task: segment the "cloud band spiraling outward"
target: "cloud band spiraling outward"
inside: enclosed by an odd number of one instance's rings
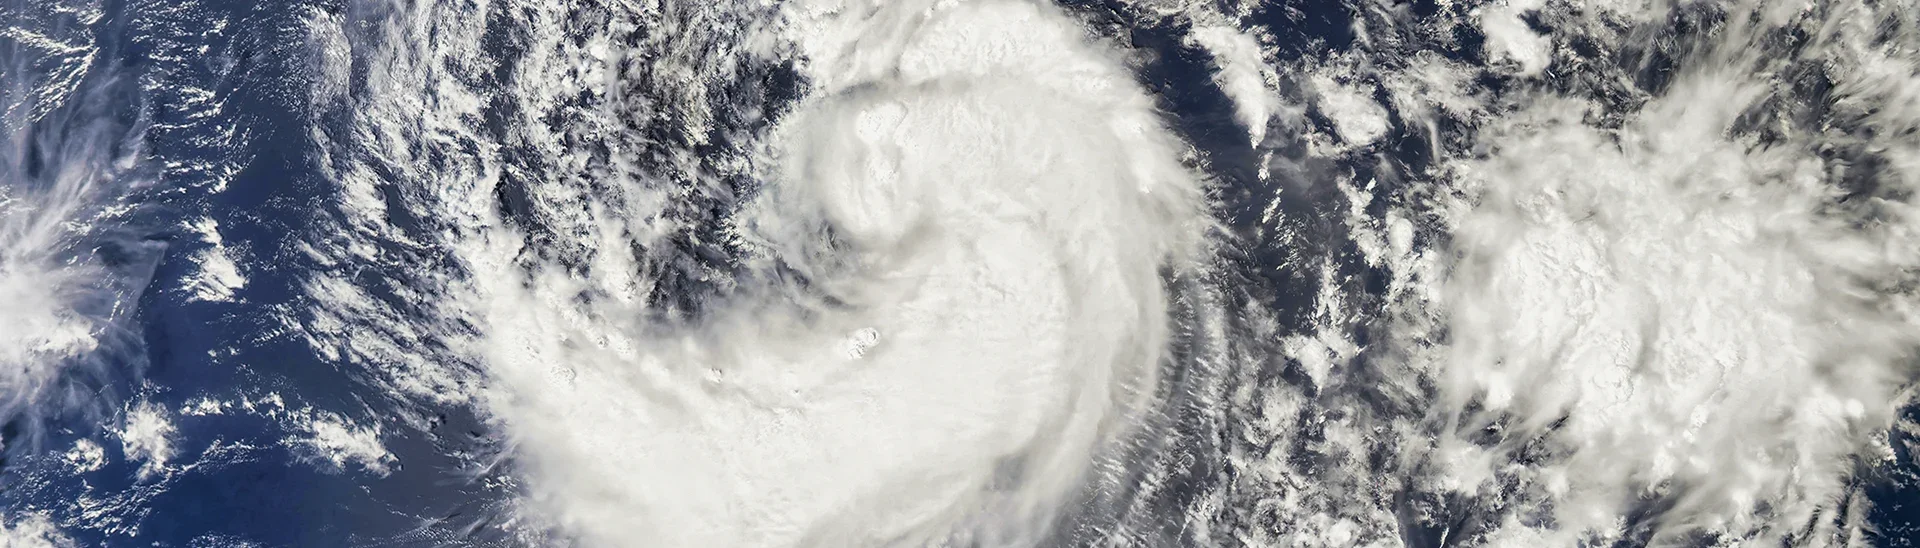
[[[1030,542],[1041,534],[1060,501],[1078,486],[1092,453],[1120,427],[1151,388],[1168,329],[1161,269],[1187,258],[1202,224],[1196,177],[1177,161],[1182,145],[1165,135],[1130,75],[1051,8],[1016,1],[939,6],[916,3],[795,7],[789,15],[815,87],[774,134],[772,183],[742,216],[742,238],[808,277],[807,288],[835,304],[813,306],[775,286],[676,339],[644,338],[631,325],[561,321],[564,312],[517,287],[487,287],[486,367],[499,380],[499,413],[531,460],[530,487],[573,531],[602,543],[689,546],[861,545],[952,537],[996,544]],[[631,339],[608,350],[569,351],[563,340]],[[550,363],[568,367],[563,388],[553,388]],[[861,353],[845,352],[848,337],[865,337]]]

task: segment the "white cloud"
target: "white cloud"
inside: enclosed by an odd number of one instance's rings
[[[1530,77],[1538,76],[1552,63],[1553,45],[1550,38],[1534,32],[1521,17],[1526,14],[1537,10],[1544,4],[1544,0],[1504,0],[1478,9],[1481,31],[1485,37],[1488,54],[1497,60],[1515,63],[1518,75]]]
[[[98,444],[90,440],[83,439],[76,442],[74,446],[61,456],[76,474],[90,472],[100,469],[105,463],[105,450]]]
[[[0,548],[73,548],[77,545],[51,522],[44,514],[23,514],[9,517],[0,522]]]
[[[183,282],[190,293],[189,299],[201,301],[228,301],[232,299],[236,291],[244,287],[247,281],[241,270],[232,257],[232,251],[225,246],[216,221],[210,218],[203,218],[190,224],[189,228],[199,235],[210,246],[195,253],[191,261],[199,268]]]
[[[127,410],[123,418],[123,425],[116,433],[121,441],[123,454],[129,462],[140,462],[139,477],[144,480],[166,470],[169,460],[176,454],[173,446],[176,429],[170,420],[169,413],[164,409],[147,402],[140,402]]]
[[[1361,146],[1369,144],[1384,136],[1389,128],[1388,112],[1372,98],[1372,86],[1359,83],[1344,83],[1329,74],[1318,74],[1312,79],[1314,90],[1317,96],[1316,104],[1321,113],[1331,120],[1340,139],[1350,146]]]
[[[528,489],[570,529],[594,544],[617,545],[638,537],[663,546],[783,546],[806,542],[839,545],[942,539],[957,527],[988,543],[1032,541],[1083,476],[1093,454],[1134,407],[1140,386],[1150,386],[1167,333],[1160,269],[1188,254],[1200,227],[1196,178],[1177,162],[1183,147],[1160,128],[1151,104],[1114,56],[1083,42],[1082,32],[1052,8],[1021,2],[899,3],[815,11],[801,3],[791,15],[816,90],[775,136],[780,172],[744,217],[746,237],[806,271],[844,306],[821,309],[777,288],[750,288],[755,304],[722,311],[687,336],[653,337],[609,304],[578,309],[563,296],[591,282],[544,270],[527,284],[513,280],[510,248],[466,243],[461,254],[484,272],[472,297],[487,336],[473,345],[498,383],[493,406],[529,462]],[[547,379],[554,364],[566,364],[578,379],[560,388]],[[818,228],[835,229],[848,247],[829,254]],[[995,487],[1004,473],[1024,479]],[[849,355],[848,332],[863,351]]]
[[[1264,142],[1269,121],[1286,109],[1278,92],[1273,87],[1279,78],[1264,60],[1264,53],[1254,36],[1231,27],[1209,26],[1194,29],[1189,36],[1189,40],[1211,52],[1215,66],[1214,81],[1234,101],[1239,121],[1249,129],[1251,142],[1255,147]]]
[[[375,475],[387,475],[397,460],[380,442],[380,427],[358,425],[332,413],[316,412],[298,415],[292,427],[302,432],[304,436],[285,441],[307,459],[324,463],[332,470],[346,470],[351,463]]]

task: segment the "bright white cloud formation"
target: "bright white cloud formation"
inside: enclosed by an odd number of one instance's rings
[[[1261,45],[1254,36],[1230,27],[1212,26],[1195,28],[1190,35],[1190,41],[1207,50],[1213,57],[1215,69],[1214,82],[1234,101],[1238,121],[1248,129],[1251,145],[1258,146],[1265,141],[1268,125],[1274,116],[1282,114],[1286,108],[1277,92],[1272,89],[1275,80],[1274,69],[1264,61]]]
[[[127,410],[122,421],[124,425],[115,433],[121,442],[123,456],[130,462],[140,462],[139,477],[144,480],[166,470],[169,462],[176,454],[174,445],[176,428],[172,423],[170,415],[165,409],[147,402],[141,402]]]
[[[1911,289],[1916,228],[1911,193],[1919,179],[1920,144],[1904,131],[1920,121],[1909,108],[1878,109],[1920,89],[1920,73],[1909,58],[1888,71],[1889,56],[1918,37],[1906,16],[1842,3],[1809,10],[1722,5],[1729,27],[1687,50],[1663,83],[1623,110],[1597,89],[1519,90],[1495,105],[1475,105],[1454,94],[1419,95],[1422,88],[1471,76],[1460,67],[1418,59],[1376,75],[1410,119],[1447,114],[1473,131],[1458,150],[1439,149],[1432,183],[1382,215],[1364,210],[1373,193],[1350,193],[1352,237],[1371,262],[1389,267],[1388,353],[1354,372],[1388,371],[1377,394],[1417,394],[1430,378],[1438,398],[1410,417],[1382,417],[1390,431],[1325,433],[1332,454],[1397,446],[1403,476],[1365,480],[1370,486],[1459,498],[1398,508],[1457,512],[1422,517],[1439,524],[1467,512],[1500,510],[1478,535],[1497,546],[1571,545],[1605,538],[1678,543],[1694,534],[1767,543],[1845,543],[1862,519],[1851,479],[1858,455],[1890,424],[1917,340]],[[1550,64],[1550,40],[1508,19],[1544,4],[1516,2],[1486,8],[1480,16],[1495,51],[1533,77]],[[1586,20],[1557,10],[1544,17],[1560,32],[1628,51],[1648,29],[1622,32],[1616,24],[1662,20],[1658,15]],[[1307,510],[1285,540],[1315,546],[1368,510],[1351,498],[1327,492],[1334,513]],[[1828,104],[1837,119],[1874,128],[1872,134],[1809,130],[1783,104]],[[1837,91],[1823,98],[1790,87],[1785,58],[1819,67]],[[1433,248],[1383,244],[1403,218],[1439,219],[1420,231]],[[1781,28],[1798,28],[1814,37],[1789,55],[1773,50]],[[1406,519],[1375,513],[1365,528],[1408,535]],[[1877,36],[1852,23],[1902,20]],[[1863,167],[1845,154],[1872,155],[1876,164]],[[1333,130],[1347,137],[1352,125],[1335,116]],[[1318,379],[1329,366],[1301,358]],[[1272,463],[1245,463],[1250,468],[1281,475]]]
[[[1449,348],[1438,356],[1442,391],[1463,432],[1502,422],[1512,441],[1544,436],[1565,445],[1564,459],[1541,466],[1539,482],[1555,503],[1556,542],[1573,542],[1587,531],[1609,531],[1650,493],[1667,497],[1662,536],[1695,530],[1786,539],[1847,494],[1845,483],[1868,432],[1886,428],[1916,340],[1912,296],[1898,288],[1920,262],[1911,247],[1918,225],[1907,197],[1920,173],[1894,166],[1866,175],[1874,181],[1859,208],[1836,204],[1846,191],[1819,155],[1827,136],[1791,133],[1770,144],[1738,136],[1737,119],[1775,92],[1758,36],[1777,20],[1729,33],[1616,130],[1592,127],[1590,102],[1544,98],[1482,130],[1492,156],[1459,164],[1466,199],[1453,231],[1459,259],[1445,287]],[[1835,78],[1869,85],[1865,92],[1920,87],[1920,73],[1891,78],[1857,73],[1836,59]],[[1882,153],[1899,160],[1920,157],[1910,138],[1881,141]],[[1504,462],[1516,445],[1457,462]],[[1910,113],[1869,114],[1878,122],[1912,126]],[[1873,99],[1848,91],[1836,98],[1842,103]],[[1442,440],[1440,451],[1480,452]],[[1822,38],[1846,43],[1845,30]],[[1810,56],[1854,53],[1816,49]]]
[[[650,336],[613,303],[582,309],[561,298],[575,282],[548,274],[526,289],[518,282],[483,284],[475,292],[484,316],[483,361],[498,385],[494,407],[530,463],[529,488],[573,531],[599,544],[618,545],[642,538],[658,546],[866,545],[959,538],[994,544],[1030,542],[1043,532],[1059,501],[1078,485],[1094,450],[1120,426],[1153,379],[1168,328],[1159,269],[1185,256],[1199,225],[1195,179],[1177,160],[1181,146],[1162,132],[1146,98],[1116,61],[1083,41],[1080,30],[1051,8],[1018,1],[940,5],[896,2],[884,5],[802,6],[791,17],[816,89],[774,136],[778,174],[744,217],[744,236],[809,275],[812,289],[838,302],[825,308],[779,288],[755,288],[757,298],[673,337]],[[504,250],[474,249],[469,257],[485,269],[510,269]],[[846,354],[846,334],[870,328],[875,336],[855,360]],[[570,381],[558,390],[549,380],[553,363],[567,364]]]
[[[394,264],[409,302],[398,306],[335,272],[318,272],[306,285],[315,307],[297,321],[323,355],[365,365],[399,395],[482,404],[512,446],[532,515],[592,545],[711,546],[863,545],[948,539],[996,544],[1033,542],[1086,477],[1087,468],[1150,398],[1170,328],[1162,272],[1188,267],[1205,226],[1198,177],[1180,162],[1186,147],[1163,130],[1152,103],[1122,63],[1055,7],[1027,1],[798,3],[752,17],[785,21],[769,34],[742,41],[750,52],[712,36],[735,14],[678,6],[608,16],[640,18],[658,40],[637,56],[599,35],[569,36],[558,22],[589,15],[545,6],[523,10],[529,47],[509,95],[520,109],[505,140],[543,154],[538,165],[593,172],[512,182],[536,228],[502,216],[496,188],[525,165],[502,166],[475,122],[486,102],[456,76],[487,61],[474,47],[484,14],[435,5],[404,16],[440,30],[393,23],[388,41],[352,44],[381,89],[431,90],[431,96],[374,93],[349,136],[315,134],[322,143],[355,143],[327,165],[341,186],[339,226],[313,238],[306,252],[325,265],[378,262],[378,241],[445,247],[458,267],[446,272]],[[616,112],[627,99],[673,110],[672,132],[703,143],[715,126],[705,84],[762,53],[797,58],[810,88],[744,164],[768,183],[727,224],[728,237],[750,253],[737,286],[686,323],[654,321],[659,248],[711,244],[668,239],[684,227],[665,213],[674,204],[723,187],[697,178],[692,188],[666,185],[627,164],[623,124],[668,120],[660,111]],[[606,105],[568,126],[547,121],[582,96]],[[392,202],[378,191],[389,172],[422,185]],[[622,97],[616,72],[655,83],[645,98]],[[431,230],[403,235],[395,229],[397,211],[430,221]],[[429,163],[410,142],[455,144]],[[652,162],[722,163],[718,156]],[[399,306],[426,307],[427,321]],[[607,148],[578,146],[590,134]]]

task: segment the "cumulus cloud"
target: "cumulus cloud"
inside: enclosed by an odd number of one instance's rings
[[[1212,26],[1194,29],[1190,35],[1190,41],[1204,48],[1212,55],[1215,68],[1214,81],[1234,102],[1238,119],[1248,130],[1251,144],[1257,147],[1265,141],[1269,123],[1275,116],[1286,112],[1287,107],[1274,87],[1278,78],[1273,68],[1264,61],[1265,55],[1255,36],[1230,27]]]
[[[174,445],[176,428],[171,421],[170,414],[165,409],[148,402],[141,402],[127,410],[122,421],[122,426],[116,433],[121,442],[123,455],[130,462],[140,462],[139,475],[140,479],[147,479],[168,469],[168,463],[176,454]]]
[[[199,236],[208,247],[195,253],[192,260],[198,268],[192,276],[184,282],[191,300],[206,301],[228,301],[234,298],[236,292],[245,286],[247,279],[233,257],[233,250],[226,247],[220,234],[217,222],[210,218],[202,218],[189,224],[188,228]]]
[[[344,471],[351,464],[376,475],[387,475],[397,460],[380,441],[380,429],[377,425],[367,426],[359,425],[335,414],[323,412],[302,412],[290,416],[292,426],[303,434],[285,442],[305,458],[325,465],[330,471]]]
[[[1581,97],[1539,96],[1485,123],[1475,138],[1489,154],[1452,165],[1459,194],[1437,206],[1450,214],[1453,261],[1437,299],[1419,304],[1444,324],[1445,338],[1409,335],[1440,346],[1416,359],[1437,373],[1442,405],[1435,416],[1449,429],[1434,445],[1435,488],[1477,497],[1525,451],[1550,454],[1518,473],[1526,500],[1552,501],[1550,525],[1505,524],[1511,536],[1556,544],[1639,533],[1663,540],[1702,532],[1743,538],[1789,538],[1848,496],[1847,479],[1870,434],[1888,427],[1916,342],[1908,277],[1920,258],[1906,248],[1916,228],[1906,194],[1917,179],[1900,167],[1873,172],[1865,207],[1843,205],[1850,184],[1821,151],[1856,146],[1792,127],[1764,142],[1739,125],[1781,94],[1756,41],[1773,25],[1824,25],[1815,14],[1775,19],[1734,10],[1730,16],[1748,25],[1701,49],[1673,81],[1614,128],[1594,124],[1606,107]],[[1834,78],[1875,90],[1912,89],[1916,74],[1862,74],[1855,58],[1829,65]],[[1895,165],[1920,151],[1910,139],[1887,139],[1873,146]],[[1651,503],[1661,508],[1657,531],[1636,533],[1624,518]],[[1867,123],[1911,123],[1907,113],[1875,114]],[[1819,60],[1843,52],[1811,47],[1800,55]]]
[[[0,548],[74,548],[76,544],[43,514],[25,514],[6,517],[0,524]]]

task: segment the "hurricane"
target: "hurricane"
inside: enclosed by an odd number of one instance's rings
[[[0,546],[365,547],[1900,547],[1919,541],[1920,217],[1920,6],[1905,0],[748,0],[730,3],[665,0],[0,0]]]

